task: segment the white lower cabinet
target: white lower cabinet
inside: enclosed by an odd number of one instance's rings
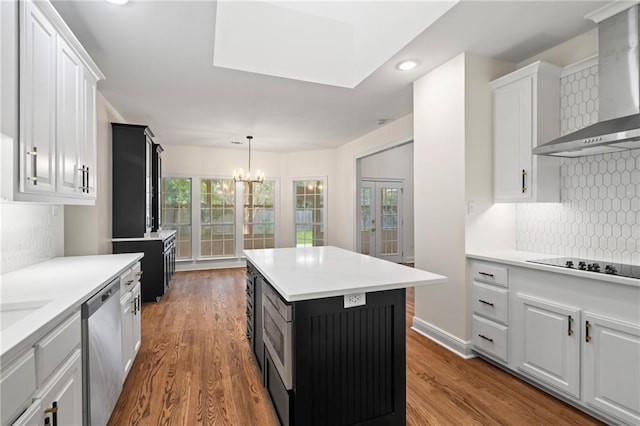
[[[471,293],[472,321],[471,327],[472,335],[471,341],[474,349],[505,365],[509,360],[509,340],[508,336],[509,330],[509,309],[508,305],[509,295],[509,271],[507,267],[490,263],[473,261],[470,265],[471,277]]]
[[[576,328],[580,322],[580,309],[559,304],[522,294],[516,294],[517,309],[520,320],[519,341],[520,347],[516,361],[518,370],[527,374],[559,391],[566,393],[576,398],[580,398],[580,347],[579,332]]]
[[[578,276],[495,262],[470,260],[471,324],[471,342],[475,351],[486,358],[537,384],[542,388],[610,424],[640,426],[640,285],[621,283],[592,275]]]
[[[121,282],[121,297],[120,301],[121,305],[122,335],[122,356],[123,382],[126,378],[132,366],[141,345],[141,308],[140,265],[138,264],[131,269],[122,274],[120,278]]]
[[[35,400],[40,400],[42,410],[37,424],[47,424],[47,418],[50,419],[48,424],[53,426],[72,425],[82,425],[82,371],[81,352],[78,348],[69,359],[58,370],[45,385],[34,397]]]
[[[0,424],[4,426],[9,424],[16,425],[81,425],[83,413],[82,404],[82,370],[80,312],[77,311],[52,329],[22,355],[1,369],[0,379],[2,398],[2,410],[0,414]]]
[[[588,405],[612,416],[626,423],[640,426],[640,324],[634,324],[592,313],[586,312],[583,318],[585,333],[583,343],[583,379],[584,399]]]

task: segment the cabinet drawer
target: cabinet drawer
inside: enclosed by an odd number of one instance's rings
[[[507,327],[477,316],[473,314],[472,325],[472,341],[474,348],[497,358],[503,361],[508,361],[507,354]]]
[[[140,282],[143,272],[141,268],[141,264],[142,263],[138,262],[132,267],[131,271],[134,282]]]
[[[77,347],[79,347],[81,340],[81,317],[80,312],[77,312],[52,331],[35,345],[36,365],[36,376],[38,386],[41,386],[44,382],[56,369],[73,351]]]
[[[1,396],[0,409],[0,424],[4,425],[16,418],[27,405],[36,389],[35,358],[34,349],[29,349],[26,353],[7,366],[2,365],[2,370],[0,374],[0,392]]]
[[[130,268],[126,270],[120,275],[120,293],[122,294],[131,290],[132,286],[135,281],[135,279],[131,268]]]
[[[487,318],[500,322],[504,324],[508,324],[508,290],[504,288],[473,281],[472,286],[472,304],[473,312],[481,315]]]
[[[474,262],[472,268],[472,280],[485,282],[504,287],[508,287],[508,267],[480,262]]]

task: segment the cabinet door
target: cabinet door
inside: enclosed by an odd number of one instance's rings
[[[141,286],[139,282],[138,282],[133,289],[131,293],[132,295],[132,305],[133,309],[132,324],[132,364],[141,346]]]
[[[84,181],[85,192],[83,194],[84,198],[95,199],[96,195],[97,181],[97,172],[96,168],[97,160],[96,99],[97,82],[94,76],[85,68],[83,76],[83,102],[82,117],[83,131],[81,145],[81,168],[84,167]]]
[[[56,127],[56,30],[32,1],[20,2],[21,23],[20,30],[20,167],[20,191],[30,193],[51,193],[55,192],[56,178],[55,171]]]
[[[529,199],[531,192],[528,183],[531,177],[532,145],[533,121],[533,76],[528,76],[496,89],[494,93],[494,151],[495,155],[494,170],[494,192],[494,197],[497,202],[504,201],[517,201]]]
[[[577,398],[580,398],[580,340],[578,324],[580,324],[580,310],[521,294],[517,294],[516,298],[519,318],[521,347],[518,348],[517,369],[541,382],[549,385],[557,390]]]
[[[36,398],[42,399],[42,414],[39,424],[43,424],[46,417],[52,417],[54,413],[46,413],[46,410],[57,408],[57,423],[51,420],[51,424],[66,425],[82,425],[82,375],[81,352],[78,348],[69,358],[60,369],[45,385],[41,391],[37,393]]]
[[[78,56],[62,39],[57,38],[57,139],[58,167],[58,185],[57,192],[68,195],[75,195],[81,193],[81,183],[79,178],[82,174],[81,170],[80,157],[82,129],[82,117],[81,113],[83,78],[83,66]]]
[[[132,357],[133,348],[132,341],[133,337],[132,320],[133,313],[132,292],[127,292],[122,295],[120,302],[121,306],[122,334],[122,360],[123,382],[126,377],[131,367],[133,358]]]
[[[152,228],[152,214],[151,210],[152,200],[152,184],[151,180],[152,176],[152,149],[153,141],[148,137],[146,137],[146,142],[145,149],[146,153],[145,164],[145,204],[146,226],[146,234],[150,233]]]
[[[584,399],[588,405],[623,421],[630,424],[640,424],[640,324],[633,324],[594,314],[585,312],[584,318],[585,334],[585,341],[583,345],[583,365]]]

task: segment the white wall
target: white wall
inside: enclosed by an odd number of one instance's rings
[[[485,243],[513,248],[514,211],[494,211],[488,207],[492,195],[491,160],[492,144],[491,123],[492,97],[487,83],[505,73],[511,66],[500,62],[468,54],[461,54],[414,82],[414,105],[415,253],[416,267],[448,276],[448,284],[416,288],[414,326],[424,332],[444,336],[463,348],[469,336],[468,287],[466,253],[467,245]],[[477,206],[473,217],[467,218],[467,205],[473,199]],[[506,223],[496,228],[482,230],[482,223],[500,223],[506,218]],[[469,236],[466,231],[468,225],[472,230]]]
[[[66,256],[83,255],[108,254],[112,253],[111,235],[112,219],[112,143],[111,122],[126,122],[123,118],[104,97],[100,92],[98,92],[96,108],[97,126],[97,174],[96,201],[95,206],[64,206],[64,225],[65,238],[64,251]]]
[[[356,192],[356,160],[383,150],[411,141],[413,137],[413,124],[412,115],[408,115],[357,139],[337,149],[283,153],[265,152],[252,148],[252,168],[264,170],[267,178],[275,179],[279,182],[280,194],[280,202],[277,214],[280,222],[278,243],[279,247],[291,247],[294,243],[292,182],[297,179],[311,177],[322,177],[327,179],[327,244],[354,250],[356,233],[355,206],[357,201]],[[230,177],[234,168],[242,167],[247,168],[247,149],[225,149],[196,146],[167,145],[163,154],[163,176],[187,176]],[[198,266],[192,265],[188,267],[234,266],[237,262],[229,264],[205,262],[201,262]]]
[[[368,179],[382,180],[387,179],[401,179],[403,184],[403,261],[411,263],[414,259],[414,194],[413,171],[414,167],[413,148],[413,143],[408,143],[381,152],[364,157],[360,161],[361,179]]]
[[[331,244],[345,249],[357,251],[356,244],[357,216],[356,218],[357,184],[359,177],[356,172],[356,160],[372,154],[413,140],[413,114],[409,114],[367,134],[337,149],[334,181],[337,182],[338,188],[330,193],[329,200],[332,206],[329,213]]]

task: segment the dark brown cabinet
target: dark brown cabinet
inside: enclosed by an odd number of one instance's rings
[[[147,126],[116,123],[112,123],[112,153],[113,157],[112,182],[112,238],[130,238],[143,237],[151,232],[151,211],[152,193],[151,189],[152,141],[153,134]]]
[[[161,186],[162,172],[161,159],[162,147],[153,141],[154,135],[147,125],[112,123],[113,178],[112,183],[112,235],[113,253],[143,252],[141,288],[143,302],[158,301],[167,291],[175,269],[175,231],[161,231]]]
[[[114,239],[112,242],[114,254],[119,253],[130,253],[143,252],[144,256],[141,262],[141,267],[143,274],[141,278],[141,293],[143,302],[158,302],[168,289],[175,270],[175,231],[161,231],[157,237],[126,239]]]

